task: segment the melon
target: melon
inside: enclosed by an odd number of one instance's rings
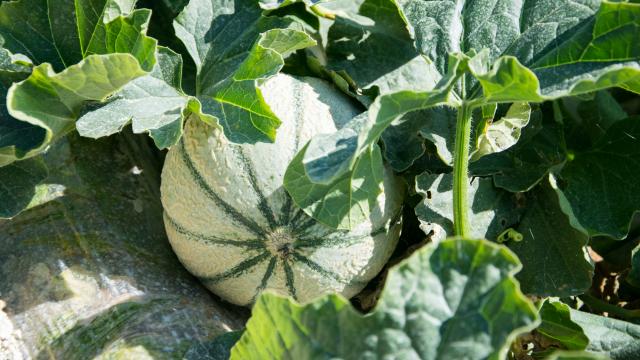
[[[389,170],[385,169],[382,191],[368,220],[350,230],[336,230],[317,222],[296,205],[283,186],[283,178],[288,165],[298,151],[316,134],[334,132],[360,112],[348,97],[323,80],[312,78],[298,78],[281,74],[267,81],[261,88],[265,101],[282,121],[275,143],[235,144],[229,142],[219,130],[198,120],[188,120],[182,141],[169,151],[163,168],[161,189],[165,226],[171,244],[180,261],[213,292],[229,302],[241,305],[251,305],[261,291],[268,290],[305,302],[325,293],[339,293],[347,297],[355,295],[381,270],[395,248],[400,232],[400,211],[403,192],[399,182]]]

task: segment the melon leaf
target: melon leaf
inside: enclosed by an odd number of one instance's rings
[[[45,129],[46,135],[44,140],[37,150],[41,151],[50,143],[64,136],[74,129],[76,120],[81,109],[90,101],[104,101],[110,96],[132,80],[145,74],[137,59],[128,54],[109,54],[107,55],[93,55],[59,73],[54,72],[51,65],[47,63],[37,66],[26,80],[15,84],[9,89],[7,97],[7,105],[10,114],[14,117]]]
[[[569,306],[561,302],[554,302],[547,300],[542,305],[539,312],[541,320],[540,324],[536,330],[543,335],[561,344],[565,349],[572,350],[584,350],[589,343],[589,339],[584,333],[581,327],[571,320],[571,314]]]
[[[40,158],[34,158],[19,162],[15,162],[0,168],[0,218],[11,218],[26,208],[35,195],[36,191],[35,186],[42,182],[47,177],[47,168]]]
[[[512,192],[522,192],[530,190],[544,178],[551,169],[562,166],[567,156],[567,149],[564,130],[562,125],[557,123],[552,119],[544,119],[535,112],[529,124],[523,129],[520,141],[514,146],[502,152],[490,154],[481,158],[470,165],[470,172],[475,176],[491,176],[496,186]]]
[[[560,191],[566,198],[569,203],[578,222],[592,235],[604,234],[619,239],[624,238],[629,231],[631,220],[634,214],[640,212],[640,185],[637,180],[640,175],[640,118],[635,117],[623,120],[611,125],[601,139],[591,148],[585,151],[576,152],[572,160],[567,163],[558,175],[567,183]],[[600,194],[596,197],[585,197],[584,194]]]
[[[517,197],[513,194],[495,187],[491,179],[477,178],[470,184],[468,196],[472,205],[470,210],[471,235],[478,238],[484,238],[496,242],[501,234],[519,222],[523,211],[517,207]],[[424,198],[415,208],[415,212],[420,223],[420,227],[425,234],[431,234],[431,239],[438,241],[454,235],[453,226],[453,208],[452,204],[453,178],[451,174],[435,174],[423,173],[416,177],[415,184],[416,192]]]
[[[334,151],[325,144],[340,142],[342,134],[336,133],[333,140],[325,134],[322,138],[325,159],[321,160],[313,150],[315,164],[337,163],[341,161],[349,165],[328,167],[324,173],[311,168],[308,161],[305,166],[312,182],[325,185],[339,177],[352,166],[363,151],[378,140],[385,129],[411,111],[424,110],[445,104],[459,110],[462,105],[476,110],[496,103],[539,102],[577,95],[613,87],[619,87],[636,93],[640,92],[640,50],[637,39],[640,15],[640,4],[602,1],[598,6],[579,6],[570,1],[562,1],[566,7],[543,0],[523,4],[506,1],[491,2],[479,1],[460,8],[452,2],[406,1],[400,3],[408,22],[415,32],[417,49],[434,61],[442,78],[433,88],[426,92],[407,90],[385,93],[378,97],[369,108],[369,123],[358,135],[357,146],[350,146],[351,154],[345,148]],[[361,5],[361,11],[382,0],[368,0]],[[366,26],[372,26],[368,23],[359,27],[362,32],[369,33]],[[546,174],[547,168],[537,175],[533,183]],[[550,24],[547,18],[548,13],[555,14]],[[445,95],[435,101],[433,95],[438,93]],[[611,235],[618,236],[617,232],[606,229]],[[550,10],[557,8],[557,13]]]
[[[157,54],[157,63],[150,74],[136,79],[128,84],[105,105],[94,110],[86,112],[76,123],[76,127],[81,136],[96,138],[110,135],[121,131],[124,126],[132,121],[134,133],[149,131],[156,144],[160,148],[165,148],[175,144],[182,134],[182,120],[190,101],[197,102],[195,99],[191,99],[181,91],[182,60],[180,56],[167,48],[159,47]]]
[[[509,243],[509,248],[516,253],[523,263],[523,271],[518,274],[518,278],[523,285],[523,289],[526,293],[540,296],[567,296],[583,294],[590,287],[594,271],[594,265],[587,253],[588,235],[576,225],[573,216],[568,212],[564,202],[557,194],[558,185],[552,176],[548,180],[542,181],[536,188],[525,195],[527,208],[518,224],[515,228],[523,237],[522,241]]]
[[[318,184],[310,182],[302,161],[308,147],[306,147],[293,159],[286,171],[283,185],[292,197],[295,203],[308,214],[324,224],[337,229],[350,229],[366,220],[374,208],[379,206],[378,198],[383,190],[383,165],[381,153],[379,148],[376,144],[365,155],[360,157],[353,169],[343,174],[340,178],[329,184]]]
[[[0,4],[0,36],[3,40],[0,50],[0,95],[4,99],[0,107],[0,167],[37,155],[47,149],[51,143],[73,130],[75,121],[84,107],[89,103],[103,100],[137,77],[144,75],[154,64],[155,41],[145,35],[150,15],[149,10],[133,10],[134,0],[61,1],[50,7],[48,2],[39,0],[10,1]],[[35,191],[34,187],[46,171],[38,160],[3,169],[0,182],[12,185],[0,197],[0,217],[11,217],[23,209],[30,201]],[[28,169],[35,176],[31,179],[25,179],[23,169]]]
[[[30,135],[24,140],[13,140],[8,143],[0,141],[0,153],[7,154],[0,165],[34,155],[44,150],[51,143],[74,129],[74,124],[84,106],[90,102],[103,101],[132,80],[143,75],[154,66],[156,41],[145,35],[151,13],[147,10],[133,10],[134,0],[63,1],[53,6],[43,0],[21,0],[9,2],[3,2],[0,6],[0,35],[4,40],[3,47],[12,53],[27,57],[35,66],[31,74],[24,81],[11,84],[3,79],[3,87],[7,87],[7,108],[10,116],[3,116],[0,120],[0,128],[19,129]]]
[[[579,227],[583,227],[591,235],[603,234],[619,239],[624,238],[628,232],[633,215],[640,211],[637,185],[634,180],[640,173],[640,165],[637,161],[639,144],[639,122],[637,118],[627,118],[623,120],[616,120],[608,127],[596,128],[600,121],[585,121],[577,135],[572,133],[572,127],[555,124],[543,124],[536,122],[524,130],[526,139],[507,151],[482,158],[471,166],[472,174],[479,176],[492,175],[497,186],[513,192],[529,190],[551,171],[561,180],[563,185],[557,191],[565,197],[571,207]],[[595,198],[584,194],[601,194]],[[581,135],[586,131],[591,132],[586,136]],[[617,191],[612,189],[625,189],[625,191]],[[574,149],[568,150],[570,144]]]
[[[236,141],[257,141],[265,135],[262,129],[275,138],[275,126],[280,122],[271,112],[264,100],[255,103],[251,93],[262,99],[256,80],[277,74],[284,63],[281,55],[312,43],[310,37],[303,32],[286,29],[272,29],[260,35],[256,43],[232,76],[229,87],[221,90],[221,97],[216,100],[208,96],[192,96],[185,93],[181,85],[183,66],[182,57],[168,48],[158,47],[157,62],[152,72],[131,82],[119,92],[104,106],[87,112],[78,120],[77,129],[81,135],[94,138],[106,136],[119,132],[125,125],[131,123],[134,133],[148,132],[158,147],[162,149],[175,145],[182,136],[184,119],[192,115],[211,125],[217,125],[219,121],[229,138]],[[235,105],[230,107],[222,97],[236,97]]]
[[[6,105],[6,101],[0,101],[0,166],[6,165],[20,158],[26,157],[26,153],[36,147],[41,142],[45,135],[45,130],[22,121],[18,121],[10,117]],[[25,57],[12,54],[4,48],[0,47],[0,98],[5,99],[9,89],[14,82],[21,81],[28,77],[31,71],[31,67],[30,60]]]
[[[346,72],[350,80],[363,89],[375,88],[381,94],[402,90],[426,91],[432,89],[442,76],[435,67],[432,61],[422,55],[414,46],[414,40],[411,36],[405,16],[396,2],[387,0],[367,0],[365,1],[344,1],[331,4],[337,15],[335,22],[329,30],[327,37],[327,67],[335,71]],[[358,13],[353,13],[356,8]]]
[[[516,253],[523,264],[523,270],[516,276],[522,282],[522,288],[526,293],[541,296],[566,296],[582,294],[591,284],[594,268],[586,255],[587,235],[573,226],[569,216],[563,210],[556,192],[557,186],[552,188],[548,180],[544,181],[531,191],[517,195],[495,187],[490,178],[476,178],[469,187],[470,217],[470,230],[472,235],[500,242],[507,240],[505,244]],[[415,209],[422,230],[437,241],[453,235],[452,174],[424,174],[416,177],[416,190],[423,196],[423,200]],[[522,237],[515,240],[505,237],[509,231]]]
[[[325,297],[304,306],[271,294],[264,294],[258,299],[244,334],[232,350],[231,359],[289,358],[313,358],[332,357],[349,358],[361,356],[376,358],[393,357],[423,359],[452,358],[486,359],[503,357],[515,334],[534,328],[537,323],[536,311],[530,302],[520,291],[512,275],[520,269],[520,264],[514,254],[504,247],[482,240],[450,239],[442,242],[437,246],[431,244],[420,249],[409,258],[391,270],[378,305],[371,313],[362,316],[343,298],[333,295]]]
[[[640,325],[608,317],[601,316],[584,312],[578,310],[570,309],[571,320],[582,328],[584,333],[589,340],[589,344],[585,350],[605,355],[614,360],[620,360],[636,358],[640,355]]]
[[[202,104],[204,112],[215,117],[224,130],[227,137],[234,142],[254,142],[261,141],[272,142],[275,138],[275,133],[280,121],[272,112],[262,96],[259,86],[264,80],[280,71],[284,64],[284,57],[297,50],[317,44],[312,38],[304,32],[303,25],[291,18],[269,17],[263,15],[263,11],[257,2],[246,0],[223,1],[215,0],[192,0],[174,20],[174,27],[177,37],[181,40],[196,65],[196,96]]]

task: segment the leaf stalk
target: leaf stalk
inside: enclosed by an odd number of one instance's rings
[[[456,236],[466,237],[470,235],[469,231],[468,214],[468,205],[467,200],[469,181],[469,176],[468,172],[469,164],[469,157],[471,134],[472,112],[471,107],[464,101],[458,110],[454,151],[453,188],[453,208],[454,230]]]
[[[334,13],[318,5],[314,5],[310,7],[310,10],[317,16],[331,20],[335,20],[336,16]]]

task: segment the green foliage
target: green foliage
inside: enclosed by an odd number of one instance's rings
[[[249,0],[221,1],[202,0],[192,0],[175,19],[174,24],[176,35],[183,43],[196,66],[196,96],[203,104],[205,113],[210,114],[216,118],[225,131],[226,136],[237,142],[274,141],[275,131],[280,122],[263,99],[259,86],[261,81],[278,72],[284,65],[283,57],[295,51],[315,44],[314,40],[304,33],[302,25],[290,18],[266,17],[256,2]]]
[[[352,98],[362,112],[334,132],[313,137],[287,167],[283,186],[299,208],[330,228],[353,229],[381,206],[384,167],[393,169],[411,188],[405,211],[417,224],[406,225],[398,254],[414,253],[389,272],[378,306],[362,315],[344,299],[331,295],[303,305],[267,294],[258,300],[247,328],[232,352],[240,332],[191,348],[185,356],[214,358],[313,357],[501,358],[519,355],[557,359],[640,358],[638,325],[634,324],[640,278],[637,222],[640,217],[640,3],[636,1],[578,0],[342,0],[329,2],[300,0],[182,0],[178,1],[88,0],[19,0],[0,3],[0,94],[4,100],[0,106],[0,218],[10,218],[53,198],[42,183],[50,171],[39,156],[75,129],[84,137],[98,138],[113,135],[130,125],[134,133],[148,133],[159,150],[178,144],[187,118],[221,128],[229,142],[273,142],[281,122],[262,95],[262,84],[277,73],[323,77]],[[530,354],[512,344],[512,334],[533,327],[536,315],[513,277],[519,279],[524,293],[542,298],[537,330],[516,340],[543,339]],[[612,318],[598,315],[590,299],[614,280],[614,291],[597,299]],[[590,255],[597,251],[604,258],[596,265]],[[424,236],[434,244],[421,247]]]
[[[615,360],[630,359],[638,357],[640,353],[640,325],[633,324],[625,321],[615,319],[591,314],[575,310],[571,310],[571,320],[580,326],[590,341],[587,350],[605,355]]]
[[[560,343],[565,348],[569,350],[584,350],[589,343],[589,339],[583,332],[582,328],[571,320],[571,314],[569,306],[560,302],[555,302],[545,301],[542,306],[539,312],[541,319],[541,323],[536,330],[543,335]]]
[[[31,200],[35,195],[35,187],[47,177],[47,166],[39,159],[29,159],[21,162],[16,162],[0,168],[0,197],[3,201],[3,205],[0,209],[0,218],[8,218],[19,212],[23,209],[27,207]]]
[[[421,249],[391,271],[381,298],[377,306],[371,313],[364,316],[352,308],[346,300],[334,295],[325,297],[306,305],[300,305],[289,300],[269,294],[262,295],[255,306],[245,332],[231,353],[231,359],[294,358],[324,358],[328,357],[351,358],[365,357],[374,359],[388,357],[432,359],[443,358],[462,358],[477,359],[500,358],[506,353],[510,339],[516,334],[534,326],[537,320],[535,312],[530,302],[520,293],[517,283],[512,276],[521,267],[517,259],[507,248],[482,240],[453,239],[444,241],[437,246],[428,246]]]
[[[135,0],[101,0],[65,1],[52,7],[44,0],[22,0],[3,3],[0,8],[0,36],[5,40],[0,49],[0,90],[6,97],[6,107],[0,108],[0,166],[38,154],[48,148],[50,144],[77,128],[81,135],[96,138],[111,135],[130,123],[135,133],[148,132],[160,149],[175,145],[182,134],[182,127],[185,117],[194,116],[212,125],[221,124],[229,138],[235,141],[273,141],[279,122],[262,97],[259,87],[263,80],[277,73],[284,66],[284,57],[295,51],[315,44],[300,22],[291,17],[267,17],[256,3],[250,0],[239,0],[235,2],[209,1],[191,1],[175,19],[176,34],[196,65],[196,94],[186,94],[182,88],[183,78],[189,79],[190,74],[183,74],[183,56],[167,48],[156,46],[156,40],[146,36],[151,12],[146,9],[134,9]],[[0,197],[2,216],[13,216],[23,208]],[[33,183],[25,182],[20,190],[21,197],[33,192]],[[224,35],[213,38],[207,34],[224,28]],[[30,36],[35,30],[43,36]],[[19,203],[28,203],[28,195]],[[205,12],[210,18],[201,17]]]
[[[0,93],[6,100],[0,110],[0,166],[36,155],[47,149],[53,141],[58,140],[74,129],[74,124],[85,106],[96,101],[104,101],[132,80],[144,75],[155,63],[156,40],[145,35],[151,13],[147,10],[133,10],[134,0],[98,0],[62,1],[53,6],[43,0],[20,0],[0,3],[0,38],[3,39],[0,50]],[[5,216],[13,216],[24,208],[4,194],[0,198],[0,212]],[[18,203],[26,205],[29,201],[27,194],[33,194],[34,180],[14,184],[16,188],[14,198],[23,197]]]

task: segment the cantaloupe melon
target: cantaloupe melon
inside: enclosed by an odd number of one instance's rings
[[[168,152],[162,175],[162,200],[165,211],[165,226],[172,246],[182,263],[210,289],[221,297],[235,304],[250,305],[261,291],[269,289],[304,302],[324,293],[336,292],[348,297],[355,295],[382,269],[395,247],[400,231],[401,187],[390,171],[386,171],[378,208],[374,209],[369,220],[349,231],[331,229],[310,217],[297,207],[282,185],[286,168],[296,153],[316,134],[333,132],[360,112],[348,97],[323,80],[312,78],[297,78],[287,75],[276,75],[262,86],[263,95],[273,111],[282,121],[275,143],[231,144],[219,130],[198,120],[188,121],[182,141]]]

